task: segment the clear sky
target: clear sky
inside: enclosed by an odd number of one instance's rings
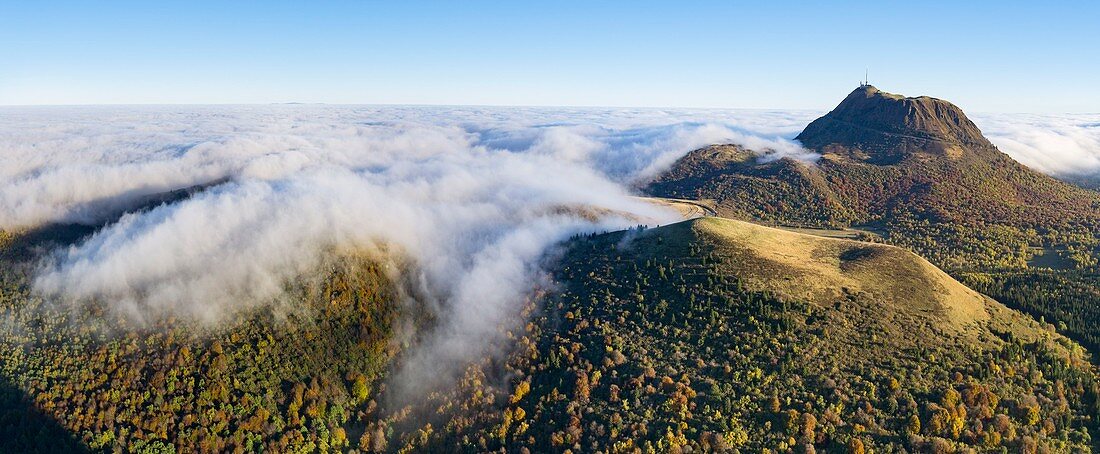
[[[254,103],[287,102],[517,105],[720,107],[804,109],[831,109],[869,69],[871,82],[884,90],[910,95],[926,94],[948,99],[969,110],[993,112],[1100,112],[1100,2],[953,1],[949,2],[620,2],[606,1],[558,2],[378,2],[304,1],[64,2],[0,0],[0,104],[203,103]]]

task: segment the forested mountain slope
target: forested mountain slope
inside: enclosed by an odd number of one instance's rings
[[[0,452],[64,452],[70,450],[149,452],[300,452],[342,450],[358,439],[366,424],[361,417],[397,349],[392,332],[399,311],[396,286],[372,258],[352,254],[333,259],[318,276],[288,290],[298,302],[294,311],[254,310],[239,314],[233,323],[214,328],[167,317],[144,327],[97,306],[75,307],[56,301],[46,301],[28,290],[31,251],[57,246],[46,240],[72,237],[87,228],[51,228],[51,235],[5,235],[0,241],[0,316],[7,334],[0,339],[0,379],[4,385],[0,414]]]
[[[655,196],[712,200],[720,215],[782,225],[862,228],[868,232],[866,239],[876,238],[911,249],[969,285],[1058,326],[1093,349],[1100,349],[1100,306],[1095,297],[1100,291],[1098,265],[1100,238],[1100,194],[1039,173],[1021,165],[991,145],[959,108],[943,100],[928,97],[906,98],[863,85],[846,97],[835,109],[807,126],[797,139],[821,156],[815,163],[785,159],[770,161],[763,154],[734,145],[717,145],[690,152],[645,188]]]
[[[410,314],[396,304],[401,289],[368,257],[347,256],[332,260],[326,272],[289,290],[302,304],[300,312],[278,315],[258,309],[217,330],[167,320],[147,327],[128,326],[93,307],[78,309],[46,303],[27,291],[19,266],[5,266],[2,307],[5,324],[21,327],[0,343],[0,369],[7,385],[0,423],[7,445],[20,452],[66,449],[145,452],[482,451],[488,450],[658,452],[741,449],[746,450],[938,450],[969,446],[988,452],[1046,447],[1055,452],[1088,452],[1096,414],[1096,383],[1086,351],[1048,328],[966,288],[919,257],[893,246],[814,237],[731,220],[704,218],[654,229],[639,229],[571,239],[555,266],[551,286],[528,300],[527,323],[509,327],[502,344],[475,360],[451,385],[408,401],[396,398],[385,386],[401,353]]]
[[[1027,244],[1065,248],[1064,254],[1081,264],[1095,263],[1096,228],[1100,225],[1100,193],[1065,183],[1029,169],[995,149],[957,107],[945,101],[926,97],[906,98],[863,86],[851,93],[836,109],[811,123],[796,139],[822,156],[816,163],[789,160],[765,161],[754,152],[732,145],[719,145],[692,151],[649,185],[647,190],[657,196],[715,200],[720,214],[786,224],[826,226],[872,225],[891,233],[932,237],[945,248],[925,247],[949,266],[962,261],[1000,266],[1019,266],[1027,259]]]
[[[693,452],[737,449],[746,452],[805,452],[812,449],[830,452],[947,452],[967,446],[982,452],[1018,451],[1089,452],[1095,415],[1095,381],[1082,348],[1032,320],[966,288],[915,255],[891,246],[808,236],[731,220],[704,218],[663,227],[583,237],[570,242],[557,276],[562,290],[547,300],[544,311],[517,336],[520,344],[504,368],[513,377],[480,417],[457,419],[476,422],[457,432],[437,431],[429,439],[434,449],[563,451],[584,452]]]

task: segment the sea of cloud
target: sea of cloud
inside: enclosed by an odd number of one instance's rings
[[[44,259],[35,278],[35,289],[55,300],[75,304],[95,300],[138,322],[171,314],[214,324],[239,310],[279,302],[287,282],[315,271],[332,250],[374,250],[382,245],[402,251],[415,265],[407,281],[417,283],[443,322],[423,359],[428,364],[458,360],[486,343],[531,291],[548,248],[573,234],[673,222],[678,214],[635,198],[634,189],[694,148],[715,143],[736,143],[765,152],[763,159],[792,158],[814,163],[818,157],[791,139],[820,112],[805,111],[379,106],[269,105],[261,106],[191,106],[8,107],[0,109],[0,230],[31,229],[56,222],[100,226],[95,234]],[[1003,151],[1040,170],[1057,175],[1079,175],[1100,170],[1100,116],[988,116],[976,116],[978,124]],[[197,186],[206,188],[182,199],[139,210],[153,195]]]
[[[1001,150],[1020,162],[1036,170],[1068,180],[1094,180],[1100,176],[1100,114],[1046,115],[1018,114],[976,114],[973,119],[987,137]]]
[[[398,250],[414,264],[403,279],[418,286],[413,293],[443,321],[415,362],[429,368],[443,368],[485,347],[537,283],[544,256],[552,246],[573,234],[677,221],[678,213],[637,199],[632,189],[693,148],[717,142],[736,142],[767,151],[768,160],[784,156],[813,160],[814,156],[789,139],[811,115],[758,111],[676,111],[649,109],[534,109],[522,108],[272,105],[193,107],[53,107],[0,109],[0,229],[19,230],[63,222],[98,226],[95,234],[44,258],[35,276],[34,289],[56,301],[77,306],[96,300],[138,323],[168,315],[215,324],[246,308],[289,303],[282,298],[287,282],[315,272],[334,250]],[[204,187],[185,198],[147,207],[151,196],[193,187]]]

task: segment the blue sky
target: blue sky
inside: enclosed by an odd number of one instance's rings
[[[948,99],[969,110],[993,112],[1100,112],[1100,6],[1095,2],[822,2],[804,4],[780,2],[387,2],[47,2],[1,0],[0,9],[0,104],[227,103],[301,102],[431,104],[714,107],[801,109],[829,109],[870,69],[871,82],[884,90],[911,95],[926,94]]]

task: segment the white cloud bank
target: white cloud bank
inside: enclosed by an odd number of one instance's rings
[[[774,150],[773,155],[811,156],[789,139],[812,117],[811,113],[796,114],[756,111],[621,110],[424,107],[275,106],[185,107],[2,108],[0,119],[0,229],[31,226],[49,222],[93,222],[147,195],[223,179],[275,181],[317,167],[370,169],[427,159],[485,159],[492,150],[551,157],[599,173],[618,184],[650,176],[693,147],[728,141]]]
[[[49,223],[109,223],[87,240],[57,253],[41,269],[35,284],[39,291],[66,301],[104,300],[114,309],[137,320],[170,314],[217,322],[235,310],[277,301],[286,281],[316,269],[327,250],[393,244],[407,252],[418,266],[412,281],[422,283],[424,294],[436,296],[443,326],[433,348],[453,358],[484,343],[530,290],[546,248],[574,233],[672,221],[674,214],[631,198],[630,187],[655,175],[690,149],[727,141],[767,151],[766,160],[787,156],[809,161],[817,158],[791,140],[818,112],[704,110],[399,107],[277,105],[273,106],[0,108],[0,229],[28,228]],[[1100,170],[1099,117],[977,116],[976,121],[1002,150],[1037,169],[1059,175],[1084,174]],[[153,194],[212,183],[217,184],[186,199],[114,219]],[[597,220],[578,212],[606,213]]]
[[[976,114],[973,119],[986,136],[1001,150],[1020,162],[1041,172],[1068,179],[1100,177],[1100,114],[1053,115],[1003,114]]]
[[[327,251],[393,245],[407,253],[416,266],[408,281],[417,283],[444,322],[419,364],[439,367],[485,345],[533,287],[541,259],[549,247],[574,233],[616,229],[640,223],[661,224],[675,221],[677,214],[635,199],[629,188],[663,169],[689,150],[719,141],[770,149],[769,156],[813,157],[790,139],[812,115],[771,112],[420,107],[276,106],[15,108],[0,109],[0,229],[30,228],[49,223],[106,224],[90,238],[53,254],[40,268],[34,288],[46,295],[75,304],[96,300],[137,321],[171,314],[215,323],[240,309],[279,302],[287,281],[317,270]],[[119,217],[159,193],[215,183],[187,198]]]

